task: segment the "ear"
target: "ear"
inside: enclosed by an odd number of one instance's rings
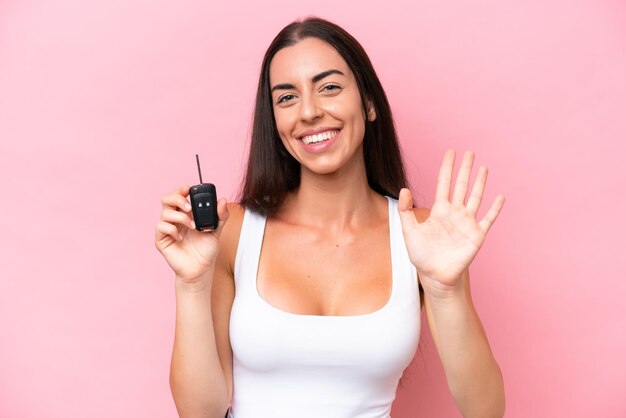
[[[368,109],[367,116],[367,120],[371,122],[375,120],[376,118],[377,117],[375,108],[371,100],[368,99],[367,101]]]

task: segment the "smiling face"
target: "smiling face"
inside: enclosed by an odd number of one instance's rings
[[[279,50],[274,56],[270,64],[269,77],[275,121],[281,140],[287,150],[301,165],[303,170],[309,170],[318,174],[332,173],[354,161],[362,161],[362,145],[365,129],[366,116],[362,108],[361,98],[357,83],[352,72],[340,54],[329,44],[317,38],[306,38],[293,45]],[[373,121],[376,116],[374,108],[370,106],[367,118]]]

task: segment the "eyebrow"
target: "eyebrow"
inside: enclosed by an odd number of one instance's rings
[[[342,72],[336,69],[331,69],[318,74],[311,78],[312,83],[316,83],[322,79],[332,74],[337,74],[344,75]],[[281,83],[283,84],[278,84],[271,88],[271,94],[276,90],[282,89],[281,90],[293,89],[296,87],[292,84],[288,83]]]

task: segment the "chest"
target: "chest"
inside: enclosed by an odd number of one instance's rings
[[[392,267],[388,224],[384,224],[352,236],[335,239],[321,236],[305,229],[299,230],[284,225],[267,223],[262,244],[256,283],[258,293],[266,302],[283,311],[303,315],[339,316],[368,314],[382,308],[390,298],[392,286]]]

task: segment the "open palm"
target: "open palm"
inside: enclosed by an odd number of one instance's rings
[[[398,208],[400,214],[404,238],[411,262],[415,265],[425,292],[452,289],[457,285],[463,272],[470,264],[481,247],[487,233],[503,206],[505,197],[499,194],[484,218],[478,223],[476,216],[482,198],[487,176],[487,168],[481,165],[470,196],[465,203],[474,156],[473,152],[469,151],[465,153],[456,181],[452,201],[449,197],[455,156],[455,151],[450,149],[445,154],[439,173],[435,201],[428,217],[423,223],[418,223],[413,210],[413,201],[411,193],[408,189],[401,189]]]

